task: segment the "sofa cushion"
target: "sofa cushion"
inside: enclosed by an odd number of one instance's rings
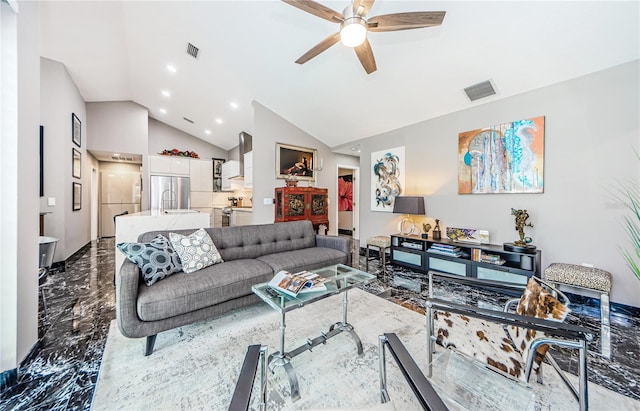
[[[145,243],[119,243],[116,247],[133,263],[137,265],[140,269],[143,280],[146,285],[150,286],[172,274],[182,271],[182,266],[178,255],[173,248],[168,239],[159,233],[152,241]]]
[[[267,264],[273,269],[274,273],[284,270],[294,272],[305,270],[311,270],[335,264],[346,264],[348,256],[344,252],[330,248],[318,247],[313,247],[298,250],[276,253],[262,256],[257,259]]]
[[[305,220],[271,224],[209,228],[205,229],[225,261],[256,258],[264,255],[312,247],[316,247],[316,234],[310,221]],[[143,242],[151,240],[158,234],[169,235],[167,231],[150,231],[139,236],[138,241]],[[185,235],[192,234],[193,230],[172,230],[173,232]]]
[[[269,281],[273,276],[273,272],[270,266],[260,261],[254,260],[235,260],[213,265],[187,275],[182,274],[167,278],[151,287],[139,286],[137,304],[137,310],[139,318],[144,321],[156,321],[191,312],[237,298],[252,294],[251,286],[263,282]]]
[[[223,262],[222,258],[216,247],[207,232],[202,228],[187,236],[171,232],[170,237],[171,244],[179,256],[185,273],[191,273],[202,269],[210,265]]]

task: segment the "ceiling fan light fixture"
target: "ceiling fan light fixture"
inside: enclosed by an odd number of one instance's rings
[[[353,21],[355,22],[347,23],[343,24],[340,32],[341,42],[344,46],[351,47],[356,47],[362,44],[366,40],[367,31],[363,24],[360,22]]]
[[[344,11],[345,18],[341,24],[340,35],[341,42],[344,46],[351,47],[356,47],[360,45],[365,41],[367,34],[366,22],[363,17],[353,12],[352,7],[347,7]]]

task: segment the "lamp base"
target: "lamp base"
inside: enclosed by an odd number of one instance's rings
[[[410,218],[406,217],[402,219],[398,225],[398,231],[403,235],[411,235],[415,229],[415,224]]]

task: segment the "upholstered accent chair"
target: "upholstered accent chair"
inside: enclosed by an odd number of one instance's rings
[[[537,278],[532,276],[526,287],[461,277],[431,271],[429,275],[430,295],[426,302],[427,332],[429,348],[427,352],[429,366],[427,377],[432,376],[432,360],[436,344],[446,348],[454,349],[469,358],[504,374],[506,378],[516,378],[529,385],[532,374],[536,373],[538,383],[542,383],[542,363],[547,362],[553,366],[579,402],[580,410],[588,410],[587,365],[587,342],[594,338],[586,328],[564,323],[564,319],[569,312],[567,296]],[[520,289],[521,297],[508,300],[503,311],[476,307],[433,298],[433,278],[441,278],[447,281],[456,281],[475,286],[488,287],[495,291],[501,290],[511,294]],[[578,350],[579,356],[579,381],[577,389],[568,379],[548,351],[550,345]]]

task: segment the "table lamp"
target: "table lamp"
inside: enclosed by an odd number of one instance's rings
[[[396,196],[394,202],[393,213],[406,215],[401,221],[397,227],[401,234],[406,235],[412,234],[415,228],[415,224],[409,215],[425,215],[425,204],[424,197],[420,196]]]

